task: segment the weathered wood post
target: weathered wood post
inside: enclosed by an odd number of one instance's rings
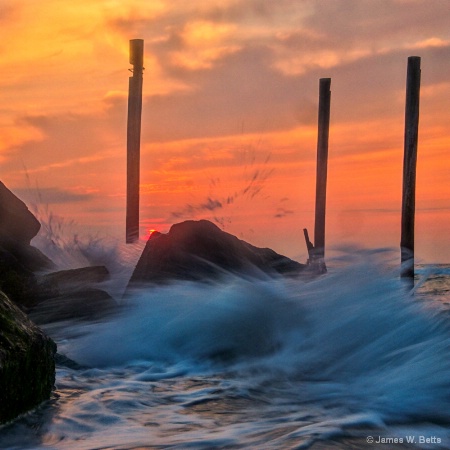
[[[326,204],[327,171],[328,157],[329,126],[330,120],[330,107],[331,93],[330,88],[331,82],[331,78],[321,78],[319,85],[319,102],[318,125],[317,159],[316,180],[315,224],[314,235],[314,257],[317,265],[320,272],[326,272],[326,266],[324,261],[325,251],[325,226]]]
[[[405,116],[404,149],[403,176],[402,210],[401,233],[401,277],[410,279],[413,284],[414,276],[414,241],[415,207],[416,169],[417,158],[419,111],[420,85],[421,73],[420,64],[422,58],[415,56],[408,57],[406,99]]]
[[[129,79],[128,115],[127,132],[127,199],[126,222],[126,243],[133,243],[139,239],[139,195],[140,173],[140,147],[141,125],[142,101],[143,67],[143,53],[144,41],[141,39],[130,40],[130,62],[133,66],[132,75]]]
[[[314,246],[311,242],[309,238],[309,234],[307,229],[305,227],[303,230],[306,244],[308,253],[308,258],[307,265],[309,265],[313,264],[314,258]]]

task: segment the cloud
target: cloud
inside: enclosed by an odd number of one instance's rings
[[[17,196],[23,200],[36,205],[39,204],[45,205],[50,204],[84,202],[90,201],[94,198],[94,194],[88,193],[74,192],[57,187],[43,188],[38,187],[34,190],[30,188],[13,188],[12,190]]]
[[[291,0],[279,0],[275,2],[271,0],[237,0],[225,2],[212,2],[204,12],[205,17],[217,21],[236,22],[240,23],[247,22],[255,23],[255,21],[261,21],[268,25],[281,19],[285,19],[294,15],[297,18],[300,13],[306,9],[304,4],[300,6]]]
[[[143,139],[148,142],[223,136],[237,134],[243,129],[247,133],[266,133],[292,129],[299,126],[314,126],[317,120],[318,79],[324,77],[332,77],[332,124],[355,121],[361,123],[367,120],[402,117],[404,108],[404,97],[407,57],[416,51],[412,49],[401,49],[382,54],[371,54],[341,63],[328,69],[317,67],[304,74],[289,76],[278,71],[272,64],[275,59],[272,50],[266,47],[245,48],[225,58],[220,65],[206,72],[183,74],[183,82],[196,86],[195,90],[158,96],[151,96],[145,99],[143,115]],[[423,60],[423,86],[444,82],[446,74],[450,72],[450,45],[417,49]]]
[[[2,4],[0,4],[0,24],[7,24],[18,19],[20,14],[20,11],[21,7],[17,3],[13,5],[12,3],[6,4],[5,5],[2,1]]]
[[[261,151],[273,151],[279,161],[292,162],[304,158],[304,147],[285,149],[281,133],[306,127],[314,130],[317,119],[317,101],[318,79],[325,76],[332,77],[332,125],[335,129],[330,142],[336,138],[337,127],[348,134],[341,139],[337,152],[384,150],[381,140],[395,135],[387,128],[396,122],[401,129],[403,119],[406,59],[416,48],[395,43],[394,48],[379,52],[370,47],[376,42],[376,9],[369,1],[365,12],[352,0],[340,4],[343,10],[331,5],[323,10],[330,2],[280,2],[255,1],[247,2],[213,2],[193,16],[191,6],[180,7],[178,13],[166,6],[158,12],[147,11],[142,17],[128,16],[129,20],[141,23],[147,38],[147,51],[157,62],[162,75],[176,81],[183,89],[163,90],[158,94],[147,95],[144,100],[142,131],[143,154],[150,156],[156,169],[187,171],[238,165],[239,135],[266,135],[280,133],[280,140],[270,139],[270,146],[263,143]],[[122,157],[126,144],[126,95],[110,95],[105,98],[104,110],[82,114],[67,112],[22,115],[15,125],[25,130],[35,130],[33,139],[26,142],[10,139],[12,147],[2,153],[1,168],[5,173],[18,169],[18,161],[23,160],[29,171],[40,175],[62,170],[70,176],[70,167],[100,167],[101,160]],[[423,88],[446,81],[446,74],[450,72],[450,48],[444,38],[437,40],[428,36],[425,40],[416,35],[413,42],[423,59]],[[218,46],[240,44],[238,50],[205,60],[209,68],[196,70],[175,63],[170,54],[190,52],[198,43],[195,38],[195,24],[204,24],[199,30],[218,42]],[[284,71],[279,67],[280,60],[287,64],[300,54],[308,58],[321,49],[339,57],[327,68],[325,61],[311,59],[303,73]],[[353,23],[361,37],[356,48],[350,34],[340,30],[354,17]],[[393,5],[406,17],[422,13],[424,8],[413,2],[414,14],[403,5]],[[170,151],[158,152],[158,144],[183,140]],[[378,17],[385,17],[392,2],[382,1]],[[301,19],[295,28],[291,20],[281,25],[281,19],[290,16]],[[210,25],[215,21],[224,25],[215,36]],[[377,139],[376,128],[382,126],[384,120],[389,122]],[[152,83],[149,69],[144,77],[144,86]],[[395,23],[391,20],[388,32],[395,36]],[[217,143],[228,136],[235,136],[235,141]],[[358,53],[358,44],[367,53]],[[261,25],[269,19],[266,31]],[[238,27],[246,21],[252,26]],[[367,29],[360,24],[369,21]],[[407,27],[399,27],[408,35]],[[294,141],[301,145],[301,136]],[[334,26],[338,37],[333,38]],[[437,2],[439,12],[443,3]]]
[[[371,44],[375,48],[387,45],[391,47],[400,45],[411,38],[413,42],[422,37],[428,37],[436,33],[447,35],[448,21],[446,17],[448,13],[448,2],[444,0],[435,0],[430,8],[430,3],[419,0],[406,1],[400,0],[379,0],[375,2],[371,0],[334,0],[330,2],[326,0],[308,1],[314,12],[305,19],[304,25],[330,38],[329,45],[351,46]]]
[[[431,54],[424,43],[439,42],[441,51],[446,41],[442,36],[447,35],[446,10],[448,2],[436,0],[431,9],[425,2],[385,0],[374,2],[370,0],[308,0],[300,2],[289,0],[235,0],[231,1],[195,1],[187,3],[160,1],[137,12],[130,5],[107,14],[108,31],[124,40],[137,35],[145,40],[147,70],[144,79],[144,91],[152,93],[144,99],[143,124],[143,142],[152,142],[235,135],[243,128],[245,133],[264,133],[291,129],[300,125],[315,125],[317,114],[317,83],[319,78],[329,76],[333,78],[332,119],[333,123],[382,115],[397,115],[403,107],[401,98],[396,97],[403,87],[405,59],[413,51]],[[164,78],[165,87],[158,88]]]
[[[240,133],[243,124],[246,133],[261,132],[292,128],[301,123],[311,123],[315,118],[315,111],[309,98],[309,94],[305,96],[305,86],[300,78],[287,77],[270,67],[270,50],[264,47],[244,49],[224,57],[220,64],[207,71],[195,72],[180,69],[178,73],[184,83],[196,87],[190,92],[178,92],[167,95],[151,96],[145,99],[143,117],[146,125],[143,129],[143,138],[148,141],[162,141],[201,137],[221,136]]]
[[[67,113],[57,114],[23,115],[16,119],[15,126],[19,129],[27,130],[28,139],[24,142],[12,141],[12,146],[5,151],[6,157],[1,163],[2,170],[7,171],[17,170],[17,162],[21,161],[26,166],[29,173],[41,172],[73,165],[88,163],[110,157],[113,153],[112,148],[116,147],[121,140],[125,149],[126,123],[126,115],[124,103],[112,103],[109,98],[109,106],[104,112],[95,112],[91,114],[77,114]]]

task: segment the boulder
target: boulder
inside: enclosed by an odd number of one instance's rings
[[[173,280],[205,281],[219,278],[229,273],[236,274],[246,274],[257,277],[263,275],[296,275],[303,271],[306,266],[279,254],[268,248],[258,248],[232,235],[221,230],[214,224],[206,220],[186,221],[172,226],[167,235],[155,231],[150,237],[136,266],[129,283],[129,288],[145,283],[163,284]]]
[[[39,232],[40,224],[24,203],[20,200],[0,182],[0,289],[4,291],[12,301],[25,308],[36,303],[37,299],[36,288],[36,279],[34,272],[48,269],[54,266],[52,262],[36,248],[30,245],[30,241]]]
[[[25,203],[19,199],[0,181],[0,253],[8,253],[14,256],[21,265],[27,269],[33,271],[45,270],[54,267],[52,261],[48,258],[38,249],[30,245],[31,239],[36,236],[40,229],[41,225],[34,215],[30,212]]]
[[[40,303],[29,312],[29,318],[39,325],[41,325],[69,320],[96,321],[117,310],[117,304],[113,298],[105,291],[91,287],[87,287],[70,292],[51,298]]]
[[[20,263],[18,259],[11,253],[5,250],[0,247],[0,289],[15,303],[23,307],[27,307],[34,303],[35,297],[33,288],[36,286],[36,279],[34,274]]]
[[[109,279],[109,270],[104,266],[91,266],[75,269],[63,270],[46,274],[40,278],[40,284],[50,290],[59,294],[72,291],[89,285],[100,283]]]
[[[23,202],[19,199],[0,181],[0,237],[9,237],[11,242],[15,242],[29,245],[31,240],[39,231],[41,226],[39,222]]]
[[[60,271],[47,274],[38,278],[38,290],[40,297],[39,303],[33,307],[29,313],[30,318],[38,324],[43,324],[73,319],[80,320],[97,320],[115,309],[117,305],[113,298],[106,292],[96,287],[97,284],[109,279],[109,272],[105,266],[91,266],[82,268]]]
[[[23,258],[27,259],[23,254],[19,255],[15,252],[9,251],[0,246],[0,289],[15,303],[25,310],[39,302],[41,298],[41,293],[38,285],[37,278],[32,269],[37,267],[33,264],[24,264]],[[33,249],[30,245],[28,248]],[[42,268],[41,264],[38,268]],[[27,261],[32,261],[32,258]]]
[[[37,406],[49,397],[53,388],[55,377],[55,367],[54,356],[56,352],[56,344],[41,331],[36,325],[32,323],[22,311],[10,301],[4,293],[0,291],[0,423],[4,423]]]

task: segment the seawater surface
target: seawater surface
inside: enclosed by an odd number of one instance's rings
[[[450,402],[450,332],[448,314],[450,266],[420,266],[415,295],[409,292],[390,263],[365,253],[356,261],[333,265],[326,276],[308,280],[269,278],[256,280],[230,276],[221,282],[206,284],[180,282],[157,288],[136,290],[124,300],[118,313],[97,323],[64,322],[46,328],[57,342],[59,352],[78,364],[61,361],[57,365],[56,388],[53,398],[36,410],[0,429],[0,449],[157,449],[162,448],[191,449],[279,449],[374,448],[378,445],[367,443],[367,437],[403,440],[401,444],[384,444],[382,448],[449,448]]]

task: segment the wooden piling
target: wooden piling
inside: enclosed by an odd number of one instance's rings
[[[404,278],[414,279],[414,236],[415,214],[416,167],[417,157],[419,114],[420,84],[421,74],[420,64],[422,58],[415,56],[408,57],[405,117],[404,148],[403,175],[402,210],[401,231],[401,277]]]
[[[328,155],[329,126],[330,120],[330,107],[331,93],[330,88],[331,82],[331,78],[321,78],[319,84],[319,102],[318,125],[317,159],[316,186],[315,220],[314,237],[314,256],[321,271],[326,271],[326,267],[324,262],[325,250],[325,226],[326,204],[327,171]]]
[[[305,241],[308,253],[308,259],[307,264],[310,265],[313,263],[314,259],[314,246],[310,240],[308,231],[305,227],[303,230]]]
[[[139,238],[139,195],[140,173],[140,147],[141,125],[142,103],[143,65],[143,53],[144,41],[141,39],[130,40],[130,62],[133,66],[132,75],[129,79],[128,115],[127,132],[127,199],[126,222],[126,243],[131,243],[136,242]]]

